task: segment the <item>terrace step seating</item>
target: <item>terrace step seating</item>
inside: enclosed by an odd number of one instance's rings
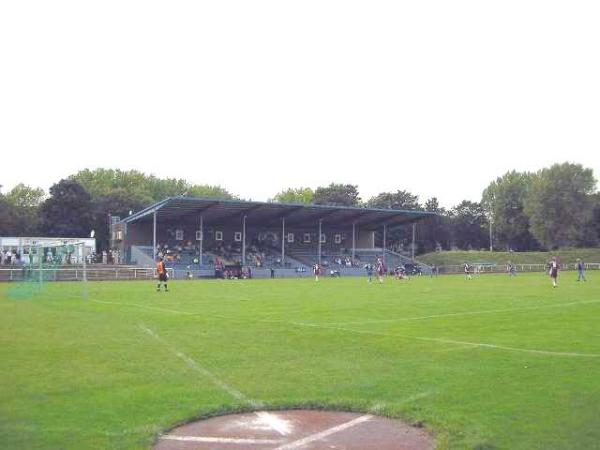
[[[246,260],[244,265],[257,268],[283,268],[296,268],[306,266],[303,262],[286,253],[285,261],[282,265],[281,256],[281,250],[265,244],[250,244],[246,249]],[[218,251],[213,252],[223,260],[225,264],[239,264],[242,260],[241,245],[237,244],[222,248]]]
[[[322,249],[321,254],[321,262],[324,267],[328,267],[328,266],[341,268],[345,267],[349,268],[354,267],[361,267],[361,261],[357,254],[353,261],[349,252],[340,250],[326,250]],[[290,250],[288,254],[299,261],[308,266],[312,266],[318,259],[318,249],[307,248],[301,249],[295,248],[297,249]]]
[[[183,249],[180,251],[175,250],[165,253],[165,262],[168,267],[173,267],[184,268],[190,265],[196,265],[200,264],[198,251]],[[153,255],[152,246],[132,246],[132,255],[137,254],[136,261],[138,265],[154,265]],[[215,256],[209,252],[203,252],[202,259],[202,265],[213,265],[214,263]],[[143,259],[139,253],[146,257],[143,261],[139,259]]]

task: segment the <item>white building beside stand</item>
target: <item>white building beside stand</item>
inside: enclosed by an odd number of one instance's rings
[[[74,259],[73,263],[79,263],[83,262],[84,255],[87,256],[95,253],[96,247],[96,242],[95,238],[74,238],[52,237],[0,237],[0,249],[5,255],[7,251],[14,255],[21,257],[16,261],[11,260],[12,263],[38,263],[36,249],[40,247],[46,249],[57,248],[70,245],[81,244],[74,247]],[[29,256],[32,249],[34,249],[31,262]]]

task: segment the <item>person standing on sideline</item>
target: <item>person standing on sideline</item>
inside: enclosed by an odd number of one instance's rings
[[[380,283],[383,283],[383,278],[385,274],[385,266],[381,258],[377,258],[377,264],[376,268],[378,276],[378,279]]]
[[[368,283],[372,283],[373,269],[373,265],[369,263],[368,262],[365,266],[368,278]]]
[[[577,258],[576,268],[577,268],[578,273],[578,277],[577,281],[582,281],[580,280],[586,281],[585,274],[584,275],[585,266],[583,262],[582,262],[580,258]]]
[[[516,276],[516,269],[514,265],[513,265],[511,261],[508,261],[507,266],[507,273],[508,273],[510,277],[515,276]]]
[[[315,277],[315,281],[319,281],[319,277],[321,269],[319,264],[317,263],[316,262],[313,266],[313,272]]]
[[[157,271],[159,282],[158,280],[157,288],[157,292],[160,292],[161,283],[165,284],[164,285],[165,292],[168,292],[168,288],[167,284],[168,280],[168,276],[166,268],[164,261],[165,260],[161,257],[158,262],[157,265]]]
[[[553,286],[555,289],[557,286],[557,280],[559,269],[559,264],[556,257],[553,257],[551,262],[550,263],[550,267],[549,274],[552,280]]]
[[[469,264],[465,262],[464,265],[464,271],[466,279],[472,279],[471,270]]]

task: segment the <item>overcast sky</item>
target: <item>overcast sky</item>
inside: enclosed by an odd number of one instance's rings
[[[496,177],[511,169],[534,170],[562,161],[578,162],[600,172],[600,1],[461,0],[377,1],[260,1],[44,1],[0,1],[0,183],[5,191],[20,182],[47,189],[52,183],[83,168],[109,167],[140,170],[160,176],[184,178],[193,183],[219,184],[243,198],[265,201],[283,188],[326,185],[333,181],[357,184],[364,200],[382,191],[409,190],[424,200],[435,195],[445,207],[464,199],[479,200],[482,190]]]

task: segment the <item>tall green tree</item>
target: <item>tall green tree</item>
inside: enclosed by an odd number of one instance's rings
[[[418,196],[403,190],[399,190],[395,192],[383,192],[372,198],[366,203],[368,207],[385,209],[406,210],[418,210],[422,208],[418,201]]]
[[[592,196],[593,210],[592,234],[596,241],[600,241],[600,193],[597,193]]]
[[[227,199],[235,198],[226,189],[218,186],[192,184],[183,179],[169,178],[159,178],[153,175],[148,175],[142,172],[134,170],[125,171],[118,169],[108,169],[101,168],[93,170],[85,169],[68,178],[79,183],[90,193],[93,199],[112,194],[116,190],[125,190],[137,199],[143,199],[144,204],[148,205],[168,197],[183,195]]]
[[[224,188],[220,186],[206,185],[190,185],[187,189],[187,196],[202,198],[230,199],[236,198],[229,192]]]
[[[383,192],[373,197],[367,201],[366,206],[373,208],[401,210],[417,210],[422,208],[418,202],[418,196],[414,195],[407,191],[401,190],[394,192]],[[412,225],[406,226],[395,227],[388,231],[386,238],[386,243],[388,247],[407,250],[412,243]],[[379,230],[376,234],[377,240],[382,240],[382,234]]]
[[[39,228],[39,208],[45,196],[43,189],[37,188],[33,188],[22,183],[17,185],[6,194],[5,199],[13,206],[13,212],[18,223],[17,235],[22,236],[38,234]]]
[[[311,188],[307,187],[302,187],[298,188],[289,188],[280,192],[274,196],[273,201],[279,203],[290,203],[309,204],[313,203],[315,193]]]
[[[94,225],[94,209],[90,194],[78,182],[63,179],[50,188],[50,197],[45,200],[40,208],[41,231],[47,236],[66,237],[88,237]]]
[[[529,250],[539,247],[529,230],[529,219],[524,210],[524,203],[531,186],[532,180],[530,173],[511,171],[493,181],[484,191],[482,195],[482,204],[489,220],[491,218],[493,226],[494,245],[507,249],[520,250]]]
[[[426,201],[423,207],[425,211],[435,213],[435,216],[429,217],[418,223],[417,228],[417,232],[419,248],[418,252],[428,252],[436,250],[438,246],[445,250],[450,247],[451,230],[450,221],[448,218],[447,211],[439,205],[439,201],[435,196]]]
[[[315,190],[314,197],[314,203],[320,205],[345,206],[360,206],[361,200],[359,194],[357,185],[332,183],[328,186],[324,187],[319,187]]]
[[[452,238],[454,245],[461,249],[479,249],[487,247],[489,243],[487,236],[487,223],[483,208],[480,203],[464,200],[460,204],[456,205],[450,212],[450,219],[452,230]]]
[[[591,169],[587,169],[579,164],[563,163],[538,171],[532,178],[531,188],[524,202],[524,211],[529,217],[532,235],[545,247],[551,249],[568,246],[589,245],[595,241],[592,230],[593,216],[593,206],[592,195],[595,189],[596,182]]]
[[[8,202],[4,196],[0,194],[0,235],[9,236],[13,236],[18,235],[19,227],[19,222],[15,210],[14,206],[9,202]]]

